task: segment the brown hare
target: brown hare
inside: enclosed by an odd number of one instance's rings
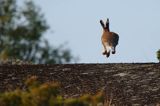
[[[116,50],[116,46],[118,45],[119,37],[119,35],[113,32],[110,32],[109,25],[109,19],[107,19],[106,24],[106,26],[102,20],[100,20],[100,23],[103,29],[103,33],[101,39],[104,49],[103,55],[107,55],[105,56],[108,57],[110,56],[110,52],[112,49],[112,54],[115,54]]]

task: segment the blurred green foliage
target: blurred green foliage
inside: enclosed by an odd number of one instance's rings
[[[157,52],[157,58],[159,61],[160,63],[160,48]]]
[[[23,90],[17,89],[13,91],[1,93],[0,96],[0,100],[1,106],[96,106],[104,101],[104,99],[103,92],[99,92],[98,94],[92,96],[88,94],[80,97],[78,98],[62,98],[64,97],[60,95],[59,86],[60,88],[59,83],[55,82],[44,83],[42,84],[37,81],[37,77],[33,76],[31,78],[27,79],[25,83],[26,87],[27,87],[25,91]]]
[[[64,48],[64,46],[55,47],[51,47],[47,40],[46,40],[42,37],[49,27],[47,24],[43,14],[40,12],[40,8],[34,4],[32,0],[28,0],[24,1],[22,5],[18,5],[17,1],[19,0],[0,0],[0,60],[13,59],[19,59],[25,61],[30,61],[34,63],[42,63],[42,64],[46,63],[50,64],[59,63],[66,63],[71,62],[73,58],[69,49]]]

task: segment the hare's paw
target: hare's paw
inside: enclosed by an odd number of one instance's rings
[[[112,54],[115,54],[116,52],[117,51],[112,51]]]
[[[102,52],[103,55],[106,55],[107,53],[107,51]]]

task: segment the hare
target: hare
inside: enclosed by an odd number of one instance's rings
[[[107,17],[106,26],[102,20],[100,20],[100,23],[103,29],[103,33],[101,38],[102,44],[104,48],[104,52],[102,54],[107,56],[105,57],[109,57],[110,56],[110,52],[112,49],[112,54],[115,54],[116,52],[116,47],[118,44],[119,39],[119,35],[117,33],[111,32],[110,33],[109,24],[109,20]]]

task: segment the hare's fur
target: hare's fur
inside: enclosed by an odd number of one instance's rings
[[[112,54],[115,54],[116,50],[116,46],[118,45],[119,37],[120,36],[116,33],[112,32],[110,32],[109,25],[109,19],[107,19],[106,25],[104,24],[102,20],[100,20],[101,26],[102,24],[103,32],[101,39],[102,43],[102,44],[104,48],[103,56],[104,55],[106,55],[108,58],[110,56],[110,52],[112,49]]]

